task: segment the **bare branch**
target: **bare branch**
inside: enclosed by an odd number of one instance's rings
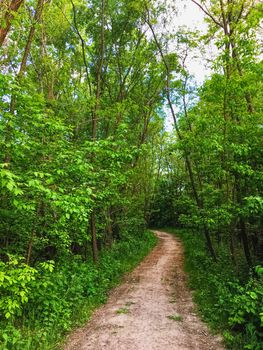
[[[223,28],[223,24],[217,20],[214,16],[210,15],[212,14],[206,10],[201,4],[194,0],[190,0],[194,3],[210,18],[211,18],[214,23]]]
[[[73,0],[71,0],[72,7],[73,11],[73,17],[75,30],[81,42],[82,51],[83,63],[84,63],[86,72],[88,85],[89,89],[90,97],[92,94],[91,84],[90,80],[88,66],[86,58],[85,49],[85,42],[82,36],[79,31],[77,23],[76,12],[75,4],[74,4]]]

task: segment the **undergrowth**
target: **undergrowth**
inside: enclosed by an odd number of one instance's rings
[[[246,281],[242,276],[241,272],[234,269],[225,248],[219,249],[218,260],[216,263],[208,256],[202,236],[197,233],[194,234],[186,230],[169,228],[164,231],[174,233],[183,240],[185,255],[185,268],[189,276],[189,285],[194,291],[194,298],[202,315],[204,320],[209,324],[211,328],[222,333],[227,347],[233,350],[249,349],[254,350],[263,350],[263,267],[259,266],[252,269]]]
[[[101,252],[99,264],[95,265],[92,261],[85,262],[78,256],[68,258],[63,262],[54,264],[52,261],[43,263],[33,268],[23,263],[19,258],[11,257],[9,263],[0,263],[0,350],[28,350],[39,349],[44,350],[57,348],[62,336],[74,327],[86,321],[94,308],[106,301],[108,291],[119,282],[124,273],[128,272],[140,262],[156,244],[157,239],[150,231],[143,234],[130,237],[113,245],[111,249]]]

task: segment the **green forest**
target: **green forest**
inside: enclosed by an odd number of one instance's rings
[[[256,0],[188,0],[193,11],[201,11],[204,17],[205,31],[192,31],[184,27],[173,29],[179,15],[176,4],[181,1],[121,0],[0,0],[0,350],[55,349],[69,331],[87,320],[94,308],[106,301],[109,290],[120,281],[121,276],[135,267],[155,246],[157,239],[149,229],[162,228],[180,237],[185,246],[185,265],[194,297],[203,318],[211,328],[223,335],[226,348],[263,350],[263,166],[263,87],[262,32],[263,4]],[[190,72],[188,64],[196,54],[209,69],[201,84]],[[208,45],[213,45],[213,55],[207,55]]]

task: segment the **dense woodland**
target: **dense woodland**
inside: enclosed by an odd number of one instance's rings
[[[196,300],[205,319],[216,329],[222,332],[230,349],[263,349],[263,223],[262,170],[263,98],[261,37],[263,4],[255,0],[190,0],[194,11],[203,11],[207,27],[206,33],[191,32],[184,28],[173,31],[172,23],[176,20],[176,2],[160,3],[141,0],[0,0],[0,132],[0,177],[0,349],[50,349],[64,333],[87,317],[91,309],[105,300],[108,289],[117,282],[121,274],[131,269],[156,243],[154,236],[146,231],[147,227],[174,227],[185,243],[187,268],[192,286],[196,291]],[[211,73],[201,86],[188,72],[187,63],[193,52],[198,52],[210,67]],[[205,52],[209,43],[214,45],[215,56],[207,60]],[[165,130],[165,116],[173,119],[173,131]]]

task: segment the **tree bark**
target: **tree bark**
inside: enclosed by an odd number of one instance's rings
[[[17,81],[19,81],[23,76],[25,72],[26,67],[26,63],[29,55],[36,27],[36,25],[39,21],[41,17],[44,3],[44,0],[38,0],[38,2],[35,13],[33,21],[33,25],[31,27],[28,37],[25,49],[23,55],[19,71],[17,75]],[[14,114],[15,113],[16,103],[16,95],[12,93],[10,104],[10,114]],[[6,143],[8,143],[12,138],[12,129],[10,126],[9,120],[7,123],[6,139]],[[11,159],[11,155],[7,150],[5,157],[5,163],[10,163]]]
[[[244,255],[245,255],[248,266],[251,266],[252,261],[250,252],[248,235],[247,232],[246,223],[244,218],[241,213],[239,216],[238,220],[238,226],[240,230],[240,236],[243,246]],[[238,206],[241,207],[242,205],[242,200],[245,195],[245,185],[241,183],[241,179],[237,176],[235,176],[235,177],[236,198]]]
[[[81,42],[82,54],[83,61],[85,68],[87,80],[90,95],[91,97],[92,91],[90,79],[90,77],[87,60],[86,58],[85,47],[86,46],[85,41],[82,36],[78,28],[77,21],[75,4],[74,4],[73,0],[71,0],[72,7],[73,11],[73,17],[76,34],[77,34]]]
[[[98,116],[97,113],[99,108],[101,92],[101,82],[103,65],[104,61],[105,47],[105,0],[101,0],[101,23],[100,42],[100,46],[98,54],[98,63],[96,71],[96,87],[95,106],[92,115],[92,139],[96,141],[97,135],[97,120]]]
[[[104,61],[105,43],[105,36],[104,38],[105,30],[105,0],[101,0],[101,23],[100,42],[100,46],[98,54],[98,63],[96,73],[96,88],[95,105],[92,113],[91,130],[91,136],[94,142],[97,138],[97,121],[98,115],[97,115],[100,103],[101,91],[101,81],[103,65]],[[91,215],[91,228],[92,244],[93,258],[94,262],[97,262],[98,256],[98,245],[96,231],[96,214],[93,208]]]
[[[11,22],[14,16],[13,13],[18,11],[23,2],[23,0],[12,0],[4,16],[4,26],[1,25],[0,28],[0,46],[2,46],[7,35],[11,27]]]
[[[41,17],[43,9],[44,4],[44,0],[38,0],[37,6],[36,8],[32,26],[31,26],[27,41],[23,56],[18,75],[19,77],[23,75],[25,71],[26,67],[26,63],[29,55],[33,39],[36,28],[36,25],[39,21]]]
[[[93,259],[94,263],[97,263],[98,259],[98,250],[97,239],[96,222],[96,216],[94,212],[94,210],[91,214],[90,220],[90,224],[92,243],[92,249]]]

